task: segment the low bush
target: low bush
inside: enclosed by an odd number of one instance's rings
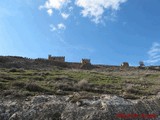
[[[11,72],[18,72],[18,70],[16,68],[12,68],[8,71]]]
[[[22,69],[12,68],[8,70],[10,71],[8,72],[26,72]]]
[[[26,83],[22,82],[15,82],[11,85],[19,88],[24,88],[26,85]]]
[[[17,79],[12,76],[6,75],[2,76],[0,76],[0,78],[4,79],[5,80],[15,80]]]
[[[6,90],[1,94],[4,96],[12,95],[14,92],[15,91],[10,90]]]
[[[44,79],[44,78],[40,76],[37,76],[33,77],[33,79],[39,81],[43,81]]]
[[[26,85],[26,90],[34,92],[43,92],[47,91],[47,90],[36,84],[31,83],[31,84]]]
[[[133,99],[131,100],[140,99],[140,97],[136,95],[132,94],[127,94],[123,96],[123,98],[128,99]]]
[[[0,90],[5,90],[6,88],[6,86],[2,83],[0,83]]]

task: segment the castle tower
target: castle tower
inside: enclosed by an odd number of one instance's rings
[[[128,68],[129,67],[129,63],[127,62],[123,62],[121,65],[122,68]]]
[[[48,60],[50,60],[52,56],[50,55],[48,55]]]
[[[87,64],[91,64],[90,59],[82,59],[81,62],[83,65]]]

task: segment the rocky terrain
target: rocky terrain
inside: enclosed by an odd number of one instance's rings
[[[158,116],[160,108],[160,97],[158,97],[154,99],[144,100],[134,101],[130,100],[126,100],[120,97],[107,95],[103,95],[99,97],[96,97],[96,96],[91,99],[82,99],[74,103],[69,100],[74,96],[66,96],[44,95],[38,95],[40,96],[29,97],[23,100],[14,99],[10,100],[1,99],[0,104],[0,119],[3,120],[113,120],[120,119],[121,116],[117,115],[121,113],[126,114],[136,113],[140,116],[133,118],[133,116],[127,116],[123,117],[122,118],[141,120],[145,118],[151,120],[151,119],[158,120]],[[145,113],[147,115],[143,117],[141,115]],[[151,116],[146,116],[148,115],[153,115]],[[78,95],[78,92],[77,94],[74,95]]]
[[[142,68],[136,67],[123,68],[116,66],[105,66],[101,65],[83,66],[78,65],[80,64],[61,63],[53,62],[41,59],[31,59],[19,57],[8,57],[0,56],[0,120],[121,120],[125,119],[130,120],[142,120],[146,119],[151,120],[160,120],[160,72],[158,66],[154,67],[146,67]]]

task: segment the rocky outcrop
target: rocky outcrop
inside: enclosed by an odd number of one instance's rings
[[[145,100],[135,100],[137,101],[126,100],[122,98],[117,96],[103,95],[99,97],[94,97],[91,99],[86,99],[88,98],[78,100],[73,102],[71,100],[73,96],[63,96],[43,95],[39,95],[41,96],[36,96],[28,98],[24,100],[12,99],[13,100],[1,99],[0,102],[0,120],[120,120],[120,116],[116,116],[121,113],[126,114],[136,114],[140,115],[145,114],[152,114],[156,115],[154,119],[154,120],[158,120],[158,115],[160,111],[160,97],[157,97],[153,99]],[[137,117],[136,120],[142,120],[143,118],[141,117]],[[135,118],[130,117],[130,118],[126,120],[135,120]]]

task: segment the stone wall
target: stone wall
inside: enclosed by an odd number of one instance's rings
[[[61,62],[65,62],[65,57],[63,56],[53,56],[49,55],[48,58],[48,60],[53,61]]]

